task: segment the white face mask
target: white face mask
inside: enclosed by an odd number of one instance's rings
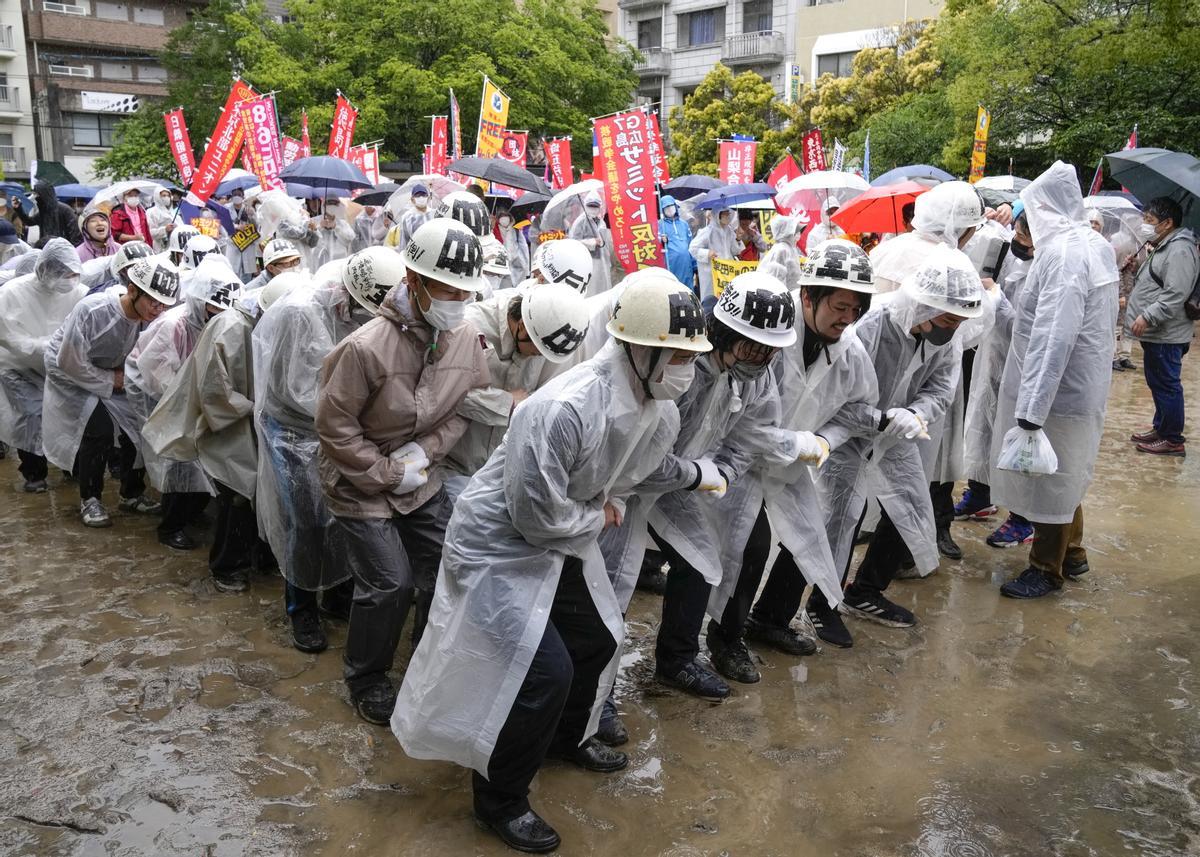
[[[80,282],[80,276],[77,274],[68,274],[50,279],[46,284],[52,292],[63,294],[70,292],[78,286]]]
[[[428,197],[423,195],[412,196],[413,205],[420,210],[424,210],[428,204]]]
[[[675,216],[677,209],[675,206],[668,206],[664,208],[663,213],[666,218],[672,218]]]
[[[429,308],[422,310],[425,321],[437,330],[448,331],[457,327],[464,322],[467,301],[451,301],[434,299],[429,293],[423,282],[422,288],[425,298],[429,303]]]
[[[648,386],[652,397],[657,400],[676,400],[688,390],[693,380],[695,369],[694,360],[684,364],[667,364],[664,368],[661,380],[650,382]]]
[[[141,202],[140,197],[141,196],[132,195],[125,197],[125,203],[128,207],[132,208],[140,206]]]
[[[506,228],[512,225],[512,218],[507,215],[502,215],[498,217],[498,222],[501,227]]]
[[[1138,229],[1138,236],[1141,241],[1145,242],[1155,240],[1157,237],[1157,229],[1155,225],[1143,222]]]

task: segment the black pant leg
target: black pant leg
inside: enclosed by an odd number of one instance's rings
[[[656,537],[669,564],[662,608],[662,615],[656,642],[656,659],[659,670],[674,673],[699,655],[699,636],[711,589],[697,570],[693,567],[664,540]]]
[[[737,583],[723,612],[719,623],[715,623],[714,629],[726,642],[733,643],[741,638],[764,572],[771,546],[771,529],[764,504],[760,509],[744,549]],[[770,594],[771,580],[759,601],[760,608],[755,609],[756,619],[765,609],[761,606],[771,598],[778,597],[779,593]],[[799,589],[803,593],[803,582]]]
[[[76,457],[75,468],[81,500],[102,497],[105,470],[109,453],[113,445],[113,423],[103,403],[97,403],[85,426]]]
[[[119,431],[120,465],[120,493],[122,498],[132,499],[145,495],[145,469],[135,467],[138,452],[136,444],[123,431]]]
[[[316,611],[318,607],[318,592],[297,587],[288,581],[285,585],[285,604],[287,615],[292,616],[301,611],[310,610]],[[352,578],[349,582],[353,586]]]
[[[542,639],[507,718],[499,733],[490,759],[486,778],[475,772],[473,776],[474,807],[476,815],[485,821],[502,822],[521,816],[530,809],[527,797],[530,783],[541,765],[552,742],[571,685],[574,672],[570,655],[552,621],[547,623]]]
[[[208,504],[211,495],[205,492],[167,492],[162,495],[162,518],[158,526],[159,535],[166,535],[182,530],[196,519]]]
[[[881,509],[881,517],[864,557],[852,586],[882,592],[886,589],[894,577],[902,562],[907,561],[911,556],[902,538],[887,513],[886,509]]]
[[[48,464],[44,456],[18,449],[19,472],[26,481],[31,482],[46,480],[48,473]]]
[[[930,482],[930,493],[933,509],[936,529],[940,531],[949,529],[954,519],[954,507],[953,492],[954,482]]]
[[[968,489],[971,493],[973,500],[983,506],[988,506],[992,504],[991,502],[990,485],[973,480],[968,480]]]
[[[249,500],[221,483],[214,482],[217,489],[216,516],[213,539],[209,557],[209,569],[218,576],[251,567],[258,539],[256,514]]]
[[[777,627],[787,627],[798,611],[808,582],[789,551],[781,546],[780,552],[772,566],[762,593],[754,607],[753,614],[756,620]],[[820,589],[814,589],[813,598],[817,597]]]

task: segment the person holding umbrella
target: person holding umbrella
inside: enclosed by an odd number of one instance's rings
[[[151,233],[146,212],[142,207],[141,194],[136,188],[130,187],[123,196],[123,205],[115,206],[109,215],[115,239],[120,243],[139,240],[153,246],[153,237]]]
[[[709,224],[702,228],[690,244],[689,249],[698,266],[700,289],[701,301],[715,300],[711,263],[713,259],[736,259],[744,248],[743,242],[739,240],[732,224],[732,210],[727,208],[714,209],[709,212]]]
[[[154,196],[154,203],[146,215],[155,251],[160,253],[167,250],[167,244],[171,233],[178,224],[178,208],[173,202],[173,198],[170,188],[162,187]]]
[[[587,194],[584,203],[584,212],[575,220],[570,229],[568,237],[579,240],[588,248],[593,260],[593,273],[587,292],[588,296],[606,292],[612,287],[611,268],[611,234],[604,222],[604,214],[603,205],[599,193],[592,191]]]

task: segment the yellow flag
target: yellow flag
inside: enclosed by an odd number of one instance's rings
[[[495,157],[501,149],[503,141],[503,133],[506,127],[509,110],[509,97],[485,76],[477,137],[476,155],[482,157]]]
[[[969,179],[972,184],[984,177],[988,136],[990,125],[990,113],[979,105],[977,116]]]

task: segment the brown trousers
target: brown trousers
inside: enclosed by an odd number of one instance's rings
[[[1078,563],[1087,559],[1086,550],[1082,547],[1083,531],[1083,513],[1081,504],[1076,510],[1072,521],[1067,524],[1046,524],[1033,522],[1034,538],[1029,557],[1030,565],[1051,575],[1061,582],[1063,578],[1062,570],[1064,562]]]

